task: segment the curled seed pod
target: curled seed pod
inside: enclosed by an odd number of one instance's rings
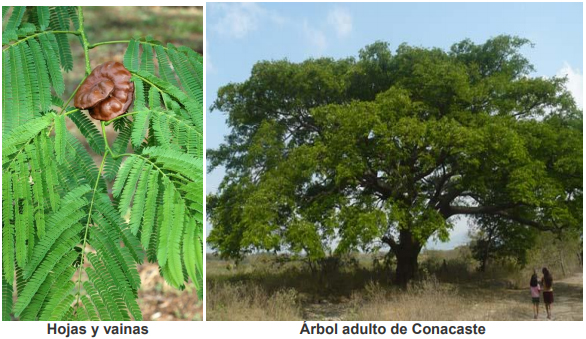
[[[133,100],[134,88],[134,84],[130,81],[131,75],[121,62],[109,61],[96,67],[85,80],[80,87],[74,98],[74,106],[81,109],[88,109],[91,117],[98,120],[108,121],[126,112]]]

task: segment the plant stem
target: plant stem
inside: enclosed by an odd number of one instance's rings
[[[76,112],[80,110],[76,108],[76,109],[71,110],[65,113],[64,115],[67,116]]]
[[[89,57],[89,49],[88,51],[89,44],[84,29],[84,22],[82,6],[78,6],[78,12],[79,30],[78,30],[81,35],[82,41],[82,45],[84,50],[85,62],[86,71],[86,75],[89,75],[91,72],[91,67]]]
[[[58,113],[61,114],[62,114],[65,109],[66,109],[73,98],[89,74],[86,74],[80,82],[76,88],[65,103],[60,112]]]
[[[139,111],[135,111],[123,114],[116,117],[108,121],[106,121],[106,125],[110,125],[111,124],[116,120],[135,114],[146,113],[151,112],[148,110],[143,110]]]
[[[124,43],[128,43],[132,40],[115,40],[113,41],[108,41],[91,44],[87,47],[92,50],[95,46],[96,47],[103,45],[112,44]],[[162,45],[157,44],[143,41],[137,41],[141,44],[149,45],[154,46],[160,46],[164,48],[166,50],[168,50],[168,48]]]
[[[86,69],[85,75],[76,88],[73,92],[60,110],[59,115],[63,113],[85,80],[91,72],[91,68],[89,58],[89,52],[87,47],[89,44],[86,37],[83,26],[83,14],[82,7],[78,5],[78,13],[79,27],[78,31],[72,32],[73,33],[81,36],[82,40],[82,46],[84,50],[84,53]],[[50,134],[54,126],[54,122],[49,130],[48,135]]]
[[[113,159],[115,155],[114,153],[111,149],[108,142],[107,137],[106,131],[105,129],[106,125],[106,121],[101,121],[102,134],[103,136],[106,149],[106,153],[109,152],[113,157]]]
[[[109,44],[127,43],[131,41],[129,40],[118,40],[116,41],[108,41],[92,44],[87,47],[90,49],[92,49],[98,46]]]
[[[161,96],[164,92],[164,91],[156,85],[147,79],[141,76],[135,72],[134,71],[130,71],[131,73],[132,74],[140,79],[150,85],[161,93]],[[168,109],[167,105],[164,100],[163,103],[165,107],[165,109]]]
[[[85,256],[85,248],[87,243],[87,239],[89,228],[91,221],[91,215],[99,182],[101,176],[105,165],[105,160],[108,155],[109,150],[106,150],[101,162],[95,184],[93,189],[92,196],[92,201],[91,199],[88,215],[88,219],[86,224],[84,237],[83,242],[81,247],[82,251],[81,254],[81,258],[79,266],[78,281],[77,283],[78,287],[77,302],[75,303],[79,306],[79,302],[81,294],[81,271],[83,267]]]
[[[77,87],[73,92],[67,101],[63,106],[60,111],[58,115],[62,114],[68,106],[68,105],[71,101],[78,90],[85,80],[87,78],[88,74],[86,74],[82,80],[80,82]],[[53,123],[47,134],[49,136],[54,126],[54,121]],[[71,111],[69,111],[65,113],[66,116],[74,112],[75,110]]]
[[[34,34],[16,42],[7,46],[7,48],[3,49],[3,51],[7,50],[27,40],[35,37],[40,35],[52,33],[55,34],[69,34],[80,35],[80,31],[44,31],[46,32],[42,32]]]

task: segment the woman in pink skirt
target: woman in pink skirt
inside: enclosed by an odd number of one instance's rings
[[[539,282],[538,283],[538,278],[535,268],[532,277],[531,275],[530,284],[530,291],[532,299],[533,308],[534,314],[534,319],[538,318],[539,311],[540,293],[541,288]]]

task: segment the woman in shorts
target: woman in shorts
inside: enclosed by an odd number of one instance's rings
[[[543,288],[543,297],[548,319],[551,319],[552,308],[551,304],[554,302],[553,291],[553,278],[551,274],[548,269],[545,267],[542,269],[543,277],[541,281]]]

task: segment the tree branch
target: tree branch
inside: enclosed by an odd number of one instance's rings
[[[507,211],[500,211],[496,213],[494,214],[496,214],[504,217],[508,219],[519,223],[525,225],[530,226],[539,230],[544,231],[558,231],[565,227],[561,227],[558,228],[554,227],[549,227],[541,223],[535,221],[518,216],[512,214]]]
[[[503,204],[487,206],[470,207],[468,206],[455,206],[449,205],[441,211],[443,215],[447,218],[453,215],[462,214],[467,214],[471,215],[480,214],[498,214],[498,213],[508,209],[521,206],[521,204],[517,203],[506,203],[508,204]]]

